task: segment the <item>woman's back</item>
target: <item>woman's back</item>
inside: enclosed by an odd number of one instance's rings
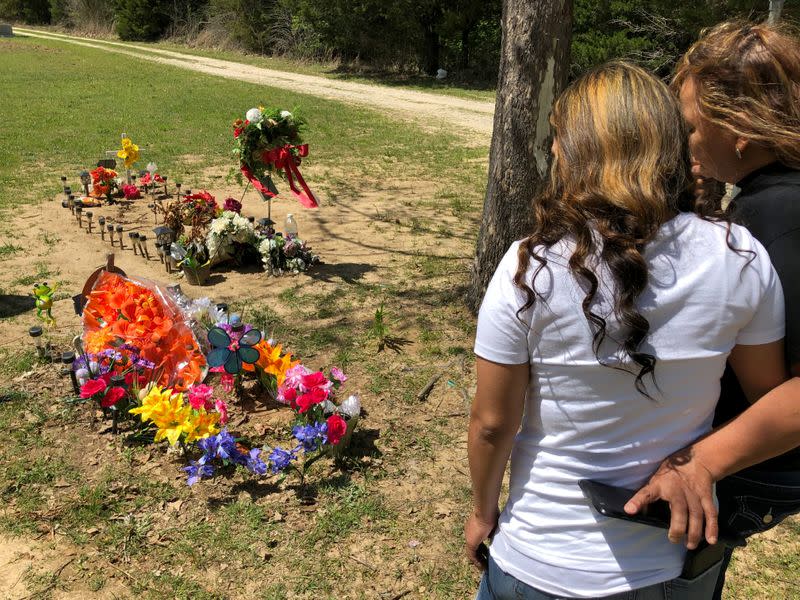
[[[635,303],[651,327],[641,350],[656,357],[655,380],[643,379],[651,398],[644,397],[634,386],[635,372],[610,367],[631,364],[619,348],[619,328],[613,309],[614,289],[604,263],[592,265],[601,283],[590,309],[606,320],[607,338],[595,355],[592,333],[582,306],[587,287],[572,274],[568,262],[576,244],[565,239],[548,248],[536,248],[547,263],[531,285],[538,261],[529,265],[525,280],[539,294],[534,306],[516,316],[526,297],[512,281],[518,265],[518,242],[507,252],[486,294],[479,319],[475,351],[482,358],[504,364],[531,363],[531,373],[522,425],[512,456],[510,496],[491,552],[501,569],[546,592],[591,597],[642,587],[679,575],[685,550],[669,542],[662,530],[600,516],[592,510],[577,484],[584,477],[634,489],[641,486],[665,457],[709,430],[727,354],[736,343],[759,344],[781,339],[783,302],[778,282],[765,251],[744,228],[733,226],[730,242],[739,252],[731,251],[726,240],[726,226],[683,213],[664,224],[643,251],[649,281]]]

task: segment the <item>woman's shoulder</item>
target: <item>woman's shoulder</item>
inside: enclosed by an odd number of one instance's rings
[[[739,224],[727,221],[704,218],[694,213],[681,213],[673,219],[674,228],[679,231],[678,235],[687,238],[688,242],[705,239],[723,249],[728,249],[732,246],[738,248],[753,250],[761,245],[752,233],[745,227]],[[669,236],[670,232],[668,228],[665,233]]]

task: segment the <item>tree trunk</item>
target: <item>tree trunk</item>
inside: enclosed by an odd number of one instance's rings
[[[440,66],[440,58],[441,46],[439,33],[435,26],[431,26],[424,31],[424,55],[423,64],[424,72],[429,75],[435,76]]]
[[[773,24],[777,23],[780,18],[782,10],[784,4],[784,0],[770,0],[769,5],[769,23]]]
[[[464,26],[461,32],[461,43],[460,62],[459,67],[462,69],[468,69],[470,61],[470,37],[471,29],[475,26],[471,23]]]
[[[466,295],[467,306],[476,313],[488,285],[498,263],[512,242],[527,235],[533,228],[532,202],[547,179],[551,141],[549,118],[553,102],[566,83],[568,75],[572,12],[572,0],[504,0],[502,19],[503,33],[498,85],[489,166],[488,183],[470,286]]]

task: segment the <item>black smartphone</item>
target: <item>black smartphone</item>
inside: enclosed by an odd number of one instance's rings
[[[666,529],[670,527],[670,511],[668,503],[662,499],[650,504],[637,514],[631,515],[624,511],[624,505],[635,495],[636,490],[618,487],[592,480],[584,479],[579,482],[580,487],[595,509],[602,515]]]

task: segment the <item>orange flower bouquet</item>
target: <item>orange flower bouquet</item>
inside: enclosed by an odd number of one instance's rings
[[[170,295],[151,282],[135,281],[114,273],[102,272],[89,295],[83,314],[84,333],[83,338],[86,351],[94,354],[110,348],[116,348],[124,345],[136,348],[140,357],[154,364],[154,381],[160,385],[173,388],[177,392],[184,391],[194,384],[202,381],[206,368],[206,360],[190,324]]]

